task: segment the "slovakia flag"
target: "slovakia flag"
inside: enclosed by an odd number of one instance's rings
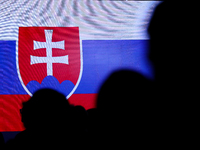
[[[139,72],[148,78],[152,78],[152,68],[147,58],[148,48],[148,43],[147,27],[154,9],[159,2],[153,1],[110,1],[76,0],[59,0],[31,1],[27,0],[13,1],[2,0],[0,6],[0,131],[20,131],[25,130],[21,121],[20,109],[22,108],[22,103],[28,100],[34,92],[42,88],[51,88],[63,93],[71,104],[76,105],[82,105],[86,110],[95,107],[95,102],[99,89],[107,77],[114,71],[121,69],[130,69]]]

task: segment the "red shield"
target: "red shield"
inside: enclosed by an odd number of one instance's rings
[[[31,95],[33,94],[30,91],[26,86],[31,81],[36,81],[41,84],[45,77],[49,76],[53,76],[58,80],[60,84],[64,81],[67,80],[71,81],[75,86],[72,91],[76,89],[79,83],[82,73],[82,52],[80,47],[79,32],[78,27],[19,27],[19,38],[17,54],[18,54],[17,60],[17,64],[18,74],[21,82],[25,90]]]

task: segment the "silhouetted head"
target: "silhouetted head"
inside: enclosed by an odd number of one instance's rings
[[[24,103],[23,102],[23,107],[21,112],[22,114],[22,121],[24,124],[25,128],[32,130],[35,129],[37,130],[42,129],[52,129],[50,130],[57,129],[60,125],[60,128],[65,125],[65,121],[67,117],[69,104],[68,103],[65,96],[58,92],[54,90],[50,89],[41,89],[34,93],[30,100]]]
[[[173,83],[180,84],[184,82],[186,76],[189,75],[189,72],[193,72],[191,68],[196,64],[192,62],[196,59],[194,59],[195,50],[194,45],[196,45],[194,41],[194,34],[196,29],[192,25],[195,20],[192,19],[194,15],[191,10],[194,9],[192,3],[189,3],[177,1],[165,1],[158,5],[155,10],[152,18],[149,24],[148,32],[150,36],[150,50],[149,57],[152,62],[155,69],[155,79],[161,83],[169,84]]]
[[[121,123],[124,125],[130,125],[133,120],[136,120],[140,118],[138,117],[144,116],[149,114],[148,110],[153,109],[153,108],[149,105],[153,103],[153,100],[151,99],[152,95],[152,85],[151,81],[147,79],[139,73],[128,70],[121,70],[113,73],[105,82],[102,86],[99,92],[97,102],[97,107],[100,118],[101,121],[105,123],[107,129],[111,131],[111,130],[115,131],[115,127],[116,128],[120,127]]]
[[[134,107],[133,104],[141,103],[145,101],[150,96],[151,92],[150,92],[152,88],[150,87],[152,86],[151,81],[147,79],[142,75],[136,72],[128,70],[121,70],[115,72],[111,74],[107,80],[105,81],[100,90],[98,95],[97,106],[98,109],[104,111],[115,110],[115,112],[121,109],[125,110],[123,109],[129,108],[129,106]]]

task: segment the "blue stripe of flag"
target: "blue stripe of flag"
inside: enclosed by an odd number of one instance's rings
[[[114,71],[121,69],[129,69],[134,70],[141,73],[147,77],[152,78],[152,69],[147,57],[149,41],[147,40],[82,40],[83,60],[83,72],[81,80],[79,85],[74,94],[79,94],[98,93],[99,88],[108,76]],[[0,70],[1,68],[0,77],[1,77],[0,82],[1,87],[0,88],[0,94],[26,94],[18,78],[16,66],[16,41],[0,41]]]

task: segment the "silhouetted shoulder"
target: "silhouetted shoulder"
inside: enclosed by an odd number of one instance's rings
[[[70,112],[70,106],[64,95],[58,92],[51,89],[41,89],[34,93],[33,95],[27,102],[23,103],[23,107],[21,110],[22,117],[22,121],[26,129],[17,135],[15,139],[9,142],[6,146],[8,149],[13,147],[15,148],[26,149],[39,147],[48,148],[52,147],[56,148],[65,145],[69,138],[69,133],[71,129],[71,125]]]

